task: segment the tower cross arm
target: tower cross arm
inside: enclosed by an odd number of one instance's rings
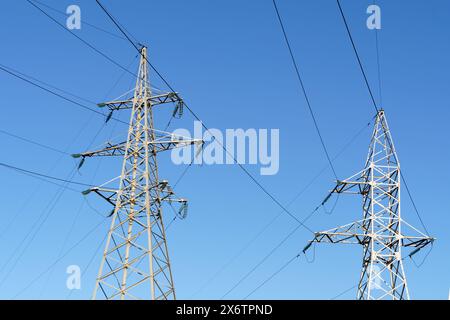
[[[356,174],[344,180],[337,180],[335,188],[332,191],[332,193],[337,193],[358,194],[363,194],[367,193],[370,187],[370,181],[366,178],[368,175],[367,169],[364,169]]]
[[[171,92],[158,95],[153,95],[148,97],[147,102],[152,106],[160,105],[170,103],[174,103],[183,104],[183,100],[178,93],[174,92]],[[121,100],[117,100],[100,103],[96,105],[101,108],[107,107],[111,111],[123,110],[128,109],[132,109],[133,105],[134,97],[129,99]]]
[[[101,149],[86,152],[78,154],[73,154],[72,157],[77,158],[82,158],[98,156],[122,156],[125,154],[126,148],[126,142],[122,142],[117,144],[112,144],[108,143],[106,147]]]
[[[336,244],[334,243],[349,244],[363,244],[368,242],[369,238],[367,234],[364,230],[368,228],[366,220],[362,220],[345,225],[341,226],[325,231],[315,233],[313,240],[311,240],[303,250],[305,253],[313,243],[329,243]]]
[[[193,145],[201,146],[205,143],[202,139],[187,139],[183,137],[179,136],[175,136],[169,133],[164,134],[159,134],[155,135],[154,139],[148,142],[149,147],[154,146],[154,150],[158,152],[170,150],[176,148],[181,148]],[[124,156],[126,152],[127,148],[126,142],[122,142],[117,144],[109,144],[104,148],[100,149],[72,155],[73,158],[80,158],[104,156]],[[140,150],[136,151],[139,152]]]
[[[417,253],[420,250],[428,245],[433,243],[436,239],[432,237],[426,236],[404,236],[403,239],[403,245],[404,247],[415,248],[414,253],[413,251],[410,255]]]
[[[158,191],[159,197],[151,200],[160,204],[164,202],[169,204],[180,219],[184,219],[187,215],[188,204],[188,200],[184,198],[178,198],[172,188],[169,184],[167,180],[163,180],[155,185],[150,186],[149,189],[157,189]],[[116,206],[119,190],[102,186],[87,189],[81,193],[86,196],[91,193],[95,193],[114,207]],[[123,199],[122,205],[126,205],[132,199]],[[179,206],[177,208],[173,208],[173,204],[177,204]],[[113,210],[109,216],[111,216],[114,212]],[[109,182],[115,181],[114,179]]]
[[[369,243],[371,239],[370,232],[369,234],[371,219],[364,219],[362,220],[338,227],[325,231],[315,233],[314,239],[307,244],[303,250],[304,254],[308,250],[313,243],[329,243],[334,244],[338,243],[343,244],[358,244],[363,245]],[[427,246],[433,243],[436,239],[425,235],[419,232],[417,236],[401,235],[399,237],[402,247],[414,249],[409,254],[410,257],[414,255]]]

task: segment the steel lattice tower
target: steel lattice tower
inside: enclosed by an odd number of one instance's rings
[[[314,243],[330,243],[359,244],[363,246],[363,258],[362,269],[358,286],[357,298],[363,300],[373,300],[390,299],[397,300],[410,298],[403,262],[402,247],[414,249],[408,256],[411,256],[427,245],[432,243],[434,239],[422,233],[407,223],[401,218],[400,185],[401,180],[400,165],[385,115],[384,111],[380,110],[377,114],[366,163],[364,169],[346,180],[338,181],[336,186],[331,193],[341,193],[360,194],[363,198],[363,219],[359,221],[342,226],[326,231],[316,233],[314,239],[305,247],[304,252]],[[416,235],[405,235],[405,229],[411,229]]]
[[[187,208],[187,200],[174,198],[174,193],[168,182],[159,179],[157,156],[159,152],[195,144],[202,144],[202,140],[192,140],[174,136],[170,133],[154,129],[153,107],[169,103],[175,104],[174,114],[181,113],[183,102],[177,93],[172,92],[159,95],[152,95],[147,66],[147,50],[144,46],[141,50],[140,66],[133,98],[117,101],[113,101],[99,104],[100,107],[108,107],[110,111],[109,119],[114,111],[131,109],[131,115],[127,141],[116,144],[109,143],[104,149],[73,155],[82,158],[97,156],[123,156],[123,163],[121,175],[100,187],[92,188],[84,192],[85,195],[91,192],[95,192],[114,206],[111,224],[92,299],[103,297],[107,299],[150,299],[155,300],[176,298],[162,211],[163,202],[179,205],[179,215],[184,215]],[[120,180],[118,189],[104,187],[116,179]],[[98,297],[100,291],[102,296]]]

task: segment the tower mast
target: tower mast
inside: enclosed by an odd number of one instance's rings
[[[110,111],[110,117],[114,111],[131,109],[127,141],[116,144],[109,144],[103,149],[75,155],[83,160],[88,157],[101,156],[123,156],[122,175],[101,186],[86,190],[84,194],[95,192],[114,206],[111,223],[104,252],[96,281],[93,298],[118,299],[142,299],[163,300],[176,298],[162,210],[163,203],[179,206],[178,214],[184,218],[187,208],[187,200],[175,198],[174,193],[168,182],[159,178],[157,156],[160,152],[179,147],[202,144],[202,140],[193,140],[177,137],[170,133],[154,129],[154,121],[153,108],[169,103],[175,105],[174,114],[181,113],[183,102],[177,93],[173,92],[153,96],[149,81],[147,62],[147,47],[142,47],[139,70],[133,97],[125,100],[107,102],[99,104],[100,107],[107,107]],[[104,186],[119,179],[119,189],[109,188]]]
[[[328,243],[359,244],[363,246],[363,260],[357,294],[357,298],[361,300],[377,300],[386,299],[401,300],[410,298],[403,262],[402,248],[412,248],[410,257],[426,246],[434,241],[434,239],[422,233],[403,220],[401,216],[400,185],[401,180],[400,165],[386,118],[384,110],[380,110],[377,114],[373,133],[366,162],[364,169],[346,180],[338,181],[332,193],[360,194],[363,198],[363,219],[358,221],[326,231],[316,233],[314,239],[305,247],[304,252],[314,243]],[[416,235],[405,235],[405,229],[411,230]]]

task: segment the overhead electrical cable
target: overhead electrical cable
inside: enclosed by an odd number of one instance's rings
[[[279,11],[275,0],[272,0],[277,17],[280,24],[285,41],[293,64],[299,83],[307,105],[317,133],[319,137],[321,144],[327,159],[333,172],[335,178],[338,180],[337,174],[333,164],[326,146],[317,121],[311,105],[309,97],[306,91],[305,85],[300,73],[298,65],[294,56],[292,48],[284,26],[284,24]]]
[[[31,281],[16,294],[14,296],[12,299],[14,299],[21,295],[24,292],[36,282],[40,279],[48,272],[59,262],[64,258],[84,241],[98,229],[107,219],[103,219],[85,234],[75,243],[62,255],[52,263],[49,267],[44,270],[36,277]]]
[[[75,166],[69,174],[68,179],[62,179],[56,178],[60,181],[64,182],[63,186],[59,189],[51,201],[47,205],[45,209],[41,213],[19,245],[13,252],[10,258],[8,258],[1,268],[2,271],[11,261],[12,266],[0,282],[0,288],[6,282],[10,274],[14,271],[16,266],[19,262],[31,244],[53,212],[56,206],[65,192],[73,181],[72,180],[77,171],[76,170],[77,166]],[[8,167],[31,174],[35,174],[41,177],[52,179],[54,178],[48,175],[40,174],[30,171],[8,165],[5,166]],[[105,125],[104,123],[94,136],[88,146],[89,149],[99,134],[104,129]],[[83,183],[75,183],[79,185]],[[14,255],[16,257],[13,262]],[[80,132],[76,135],[79,136]]]
[[[89,22],[84,19],[81,19],[81,21],[82,25],[86,25],[99,31],[117,38],[126,41],[127,39],[115,33],[113,33],[96,25]],[[67,17],[67,13],[39,1],[35,0],[30,0],[57,13],[65,17]]]
[[[275,216],[262,228],[230,259],[223,265],[198,289],[192,294],[191,298],[195,296],[208,286],[215,279],[229,266],[235,261],[276,221],[284,212],[281,211]],[[303,195],[324,172],[329,168],[328,162],[321,170],[317,172],[311,180],[288,202],[287,207],[289,207]],[[369,122],[360,129],[356,134],[351,137],[348,141],[332,159],[333,162],[338,159],[359,136],[371,125],[374,118],[372,118]]]
[[[2,162],[0,162],[0,166],[17,171],[29,174],[35,176],[41,177],[43,178],[61,182],[77,185],[90,187],[94,187],[94,185],[84,183],[75,181],[73,181],[66,179],[48,175],[34,171],[29,170],[25,169]]]
[[[107,55],[102,51],[98,49],[90,43],[79,36],[75,33],[68,29],[65,25],[61,23],[36,4],[31,0],[24,0],[26,1],[59,26],[70,34],[75,37],[79,40],[84,44],[97,53],[113,64],[135,77],[137,77],[137,75],[127,69],[119,63]]]
[[[72,99],[62,95],[41,85],[26,78],[10,70],[4,66],[5,65],[0,64],[0,70],[1,70],[21,80],[34,86],[55,96],[73,104],[84,109],[102,116],[103,116],[104,118],[105,114],[97,110],[76,101]],[[119,119],[112,117],[111,118],[111,119],[126,125],[128,125],[128,123]]]
[[[66,152],[61,150],[44,144],[18,135],[7,131],[2,129],[0,129],[0,133],[28,143],[31,144],[38,146],[45,149],[59,153],[65,155],[70,155],[70,154]]]
[[[247,299],[257,291],[265,285],[270,281],[277,275],[283,271],[285,269],[292,263],[298,259],[301,255],[301,253],[299,253],[293,257],[284,264],[266,279],[262,282],[254,289],[242,299],[246,300]]]
[[[290,237],[294,235],[301,225],[298,225],[288,233],[276,246],[272,248],[270,252],[268,253],[253,267],[237,281],[220,299],[223,299],[233,291],[244,281],[260,267],[264,263],[287,241]],[[319,205],[305,217],[302,221],[303,223],[310,219],[323,205],[325,201],[324,201]]]

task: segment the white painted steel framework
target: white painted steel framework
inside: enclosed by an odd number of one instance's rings
[[[403,262],[402,247],[414,249],[408,256],[411,256],[427,245],[432,243],[434,239],[422,233],[407,223],[401,218],[400,197],[400,189],[401,181],[400,166],[384,111],[380,110],[377,115],[366,163],[364,169],[346,180],[339,181],[331,193],[341,193],[360,194],[363,198],[363,219],[352,223],[329,230],[316,233],[314,239],[305,247],[304,252],[314,243],[328,243],[359,244],[363,246],[363,257],[362,268],[357,293],[357,299],[366,300],[374,300],[389,299],[398,300],[410,298]],[[404,235],[409,231],[416,235]]]

